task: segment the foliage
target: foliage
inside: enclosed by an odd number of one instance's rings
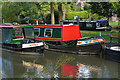
[[[107,20],[107,18],[106,17],[102,17],[101,20]]]
[[[89,4],[85,4],[84,6],[84,10],[90,10],[90,5]]]
[[[49,10],[50,11],[49,3],[42,2],[38,3],[40,2],[3,2],[2,5],[2,15],[3,13],[2,18],[5,19],[5,22],[12,22],[17,20],[19,15],[21,19],[26,18],[24,17],[28,16],[32,18],[40,18],[44,19],[44,18],[49,12],[50,14]]]
[[[18,10],[18,6],[15,5],[14,7],[14,3],[8,2],[5,3],[4,1],[2,4],[2,18],[5,19],[5,22],[11,22],[15,21],[17,17],[16,14],[16,13],[20,12],[16,10]],[[14,8],[15,7],[17,8]]]
[[[112,26],[118,26],[118,22],[110,22],[108,23]]]
[[[67,19],[73,19],[73,16],[79,16],[79,18],[82,18],[87,19],[88,17],[88,12],[86,11],[80,11],[78,12],[68,12],[67,15]]]
[[[88,3],[92,6],[90,6],[91,10],[92,13],[96,13],[101,16],[107,17],[107,18],[111,17],[114,10],[113,9],[113,5],[111,3],[107,2],[92,2]]]
[[[94,13],[92,18],[95,19],[100,19],[100,16],[99,15],[95,13],[95,15]]]
[[[120,1],[118,2],[113,2],[112,4],[114,8],[115,12],[119,18],[120,16]]]
[[[54,13],[55,19],[55,23],[58,24],[59,23],[58,18],[58,11],[55,10]],[[49,24],[51,23],[51,13],[47,15],[46,18],[46,23]]]

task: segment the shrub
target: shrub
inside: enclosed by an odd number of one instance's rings
[[[95,19],[100,19],[100,16],[99,15],[95,13],[95,15],[94,13],[92,18]]]
[[[67,18],[65,19],[73,19],[74,16],[79,16],[79,18],[87,19],[88,17],[88,12],[86,11],[80,11],[78,12],[68,12],[67,14]]]

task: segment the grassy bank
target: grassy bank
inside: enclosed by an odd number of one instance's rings
[[[110,25],[114,28],[118,27],[120,24],[120,22],[109,22],[109,26]]]
[[[84,37],[94,37],[99,36],[100,32],[101,32],[101,37],[103,37],[106,41],[106,43],[109,43],[110,41],[111,32],[110,31],[90,31],[82,30],[80,31],[83,38]],[[111,35],[115,36],[118,36],[118,32],[115,32]],[[118,42],[118,39],[113,39],[113,42],[116,42],[114,43]]]

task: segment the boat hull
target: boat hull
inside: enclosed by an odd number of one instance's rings
[[[120,51],[112,50],[108,48],[105,49],[106,58],[109,60],[116,61],[116,62],[120,62]]]
[[[42,43],[41,46],[40,46],[26,47],[27,46],[23,47],[23,44],[14,44],[6,43],[2,43],[1,46],[3,48],[12,50],[16,51],[20,51],[31,52],[36,52],[43,53],[44,49],[44,46],[42,42],[40,43]],[[28,44],[27,43],[27,45],[28,45]],[[30,44],[30,46],[31,46],[31,45]]]
[[[86,54],[98,54],[102,49],[102,48],[101,44],[95,44],[89,45],[79,46],[75,45],[71,46],[67,45],[56,45],[50,44],[46,42],[45,45],[45,49],[55,51],[65,52],[66,54],[66,52],[69,53],[73,53]]]

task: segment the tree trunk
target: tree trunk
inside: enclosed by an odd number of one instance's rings
[[[63,10],[64,8],[63,13],[63,20],[65,20],[66,16],[66,7],[64,6]]]
[[[54,2],[52,2],[50,3],[51,11],[51,24],[55,24],[54,11],[54,6],[53,8]]]
[[[63,15],[62,10],[62,4],[58,4],[59,16],[59,25],[61,20],[62,22],[62,13]]]

